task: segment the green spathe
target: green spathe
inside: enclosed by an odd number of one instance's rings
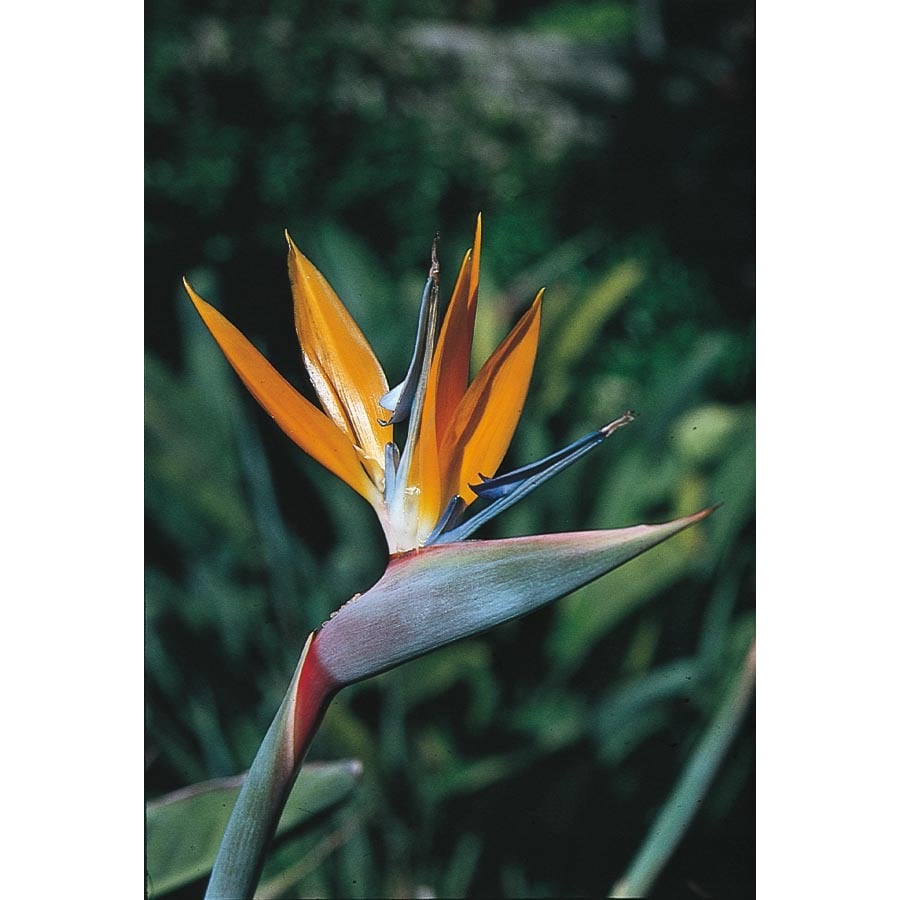
[[[314,640],[316,656],[325,673],[342,686],[377,674],[444,645],[524,615],[579,588],[709,515],[709,509],[660,525],[641,525],[621,529],[544,535],[487,541],[470,541],[434,546],[393,558],[380,581],[368,591],[345,603],[321,628]]]

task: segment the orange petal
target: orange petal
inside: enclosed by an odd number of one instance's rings
[[[442,488],[438,449],[468,386],[472,340],[478,293],[482,224],[480,213],[477,219],[473,249],[464,256],[436,345],[425,397],[420,434],[410,472],[410,481],[420,487],[419,516],[425,537],[443,512],[446,491]]]
[[[542,291],[538,293],[532,305],[487,361],[469,387],[457,408],[439,452],[443,472],[442,481],[445,504],[456,493],[469,503],[477,497],[468,484],[478,482],[480,475],[492,477],[505,455],[522,411],[532,372],[538,344]]]
[[[481,247],[482,222],[480,213],[477,219],[473,248],[464,258],[436,346],[433,373],[435,384],[435,416],[437,439],[442,442],[456,409],[469,385],[471,351],[478,294]]]
[[[288,436],[302,449],[373,504],[378,500],[378,492],[362,467],[356,450],[345,435],[331,420],[299,393],[280,375],[239,330],[220,313],[201,298],[185,280],[185,287],[194,305],[228,360],[250,392]]]
[[[332,420],[378,469],[383,467],[385,445],[392,440],[392,427],[378,424],[378,419],[387,417],[378,402],[389,388],[383,370],[360,329],[326,280],[286,234],[289,246],[288,265],[294,303],[295,324],[306,367],[321,404]]]

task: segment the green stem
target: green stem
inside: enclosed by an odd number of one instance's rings
[[[230,817],[213,867],[206,893],[206,900],[246,900],[251,897],[259,879],[267,850],[308,748],[334,691],[334,686],[324,678],[310,650],[313,638],[311,634],[304,649],[288,690],[249,770]]]
[[[346,843],[360,827],[365,819],[360,815],[349,820],[336,831],[326,836],[314,847],[306,853],[298,862],[262,884],[256,894],[256,900],[274,900],[288,896],[288,892],[297,887],[301,881],[330,855]]]
[[[750,647],[741,670],[735,679],[669,798],[649,830],[647,838],[625,874],[611,889],[609,896],[616,898],[645,897],[686,830],[737,731],[753,693],[755,677],[755,639]]]

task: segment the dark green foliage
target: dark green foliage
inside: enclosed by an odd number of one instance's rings
[[[484,529],[483,537],[618,526],[665,519],[723,501],[713,518],[548,609],[349,689],[331,707],[311,758],[359,758],[365,770],[353,801],[314,834],[278,847],[266,872],[271,896],[411,896],[422,886],[441,896],[600,895],[624,872],[710,720],[752,636],[754,583],[753,60],[751,9],[742,3],[667,3],[656,23],[653,3],[355,2],[324,4],[210,2],[193,7],[156,0],[147,7],[147,445],[147,784],[149,797],[246,769],[280,701],[307,634],[347,597],[370,586],[382,572],[386,554],[374,514],[356,495],[297,451],[245,393],[180,291],[182,274],[255,341],[284,375],[308,393],[293,331],[282,228],[323,271],[367,333],[393,384],[405,371],[433,231],[440,230],[445,285],[454,277],[480,209],[485,217],[481,308],[474,353],[483,360],[540,286],[548,287],[539,358],[524,415],[504,468],[528,463],[632,408],[641,416],[599,450]],[[753,880],[753,729],[746,722],[684,841],[659,881],[659,896],[690,896],[688,882],[715,896],[750,896]]]

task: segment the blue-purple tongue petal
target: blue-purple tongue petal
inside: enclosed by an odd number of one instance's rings
[[[430,547],[393,558],[381,580],[369,591],[347,602],[319,629],[314,642],[318,658],[327,673],[340,684],[348,684],[384,671],[447,644],[524,615],[584,585],[709,515],[711,509],[661,525],[641,525],[623,529],[544,535],[492,541],[475,541]]]
[[[456,526],[465,510],[466,505],[460,495],[455,495],[449,502],[437,523],[425,542],[425,546],[435,543],[437,539],[445,530],[452,529]]]
[[[481,498],[492,502],[460,525],[445,524],[443,534],[436,528],[427,541],[431,544],[442,544],[464,540],[484,524],[526,496],[532,491],[575,462],[600,444],[617,429],[632,422],[636,418],[630,410],[602,428],[588,434],[562,449],[536,462],[493,478],[482,478],[482,483],[470,485],[471,489]]]

